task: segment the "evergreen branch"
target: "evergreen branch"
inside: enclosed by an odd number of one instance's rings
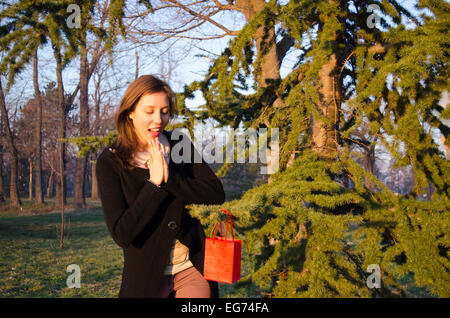
[[[349,247],[344,247],[343,252],[347,255],[348,259],[350,259],[356,267],[357,269],[358,274],[359,272],[360,277],[363,277],[366,281],[369,276],[367,272],[362,268],[362,262],[358,259],[356,255],[354,255],[349,251]],[[375,293],[379,295],[377,296],[382,296],[382,293],[376,287],[375,289]]]
[[[397,11],[404,14],[413,21],[415,22],[416,26],[420,26],[420,23],[416,17],[412,14],[404,7],[397,1],[392,0],[388,0],[389,3],[394,6]]]

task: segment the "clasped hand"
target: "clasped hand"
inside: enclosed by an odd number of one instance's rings
[[[150,177],[149,181],[159,185],[163,182],[167,182],[169,174],[168,164],[165,158],[163,148],[161,144],[157,138],[148,141],[148,149],[150,153],[150,158],[147,162],[147,165],[150,172]]]

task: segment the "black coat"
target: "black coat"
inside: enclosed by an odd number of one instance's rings
[[[155,297],[162,281],[163,273],[168,261],[170,252],[175,238],[188,247],[190,260],[198,271],[203,274],[205,237],[204,230],[198,219],[190,216],[186,208],[186,204],[223,204],[225,196],[222,184],[205,162],[197,163],[193,162],[195,147],[189,142],[191,149],[191,162],[176,163],[170,159],[168,181],[160,188],[147,181],[149,174],[148,169],[133,167],[131,170],[123,167],[112,145],[106,148],[97,159],[96,170],[99,191],[106,223],[113,239],[124,250],[124,264],[122,282],[119,297]],[[218,287],[216,282],[209,282],[213,298],[218,296]],[[172,150],[178,140],[171,140],[171,132],[163,131],[169,141]]]

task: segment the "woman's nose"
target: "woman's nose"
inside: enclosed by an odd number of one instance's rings
[[[153,118],[153,122],[157,123],[161,123],[162,122],[161,115],[159,113],[155,113],[154,117]]]

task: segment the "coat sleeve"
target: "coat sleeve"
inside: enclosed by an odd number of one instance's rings
[[[189,204],[222,204],[225,200],[225,195],[222,183],[207,164],[203,161],[203,158],[201,163],[194,162],[194,151],[199,156],[198,152],[194,147],[192,143],[190,143],[191,151],[191,159],[189,163],[185,163],[183,168],[175,167],[169,171],[169,177],[167,183],[161,187],[176,196],[179,197]]]
[[[96,164],[96,172],[99,192],[106,224],[111,234],[114,241],[122,248],[127,248],[151,220],[162,203],[168,196],[168,192],[163,190],[148,182],[143,186],[136,198],[129,207],[127,203],[123,192],[119,175],[117,171],[118,167],[110,157],[104,153],[99,157]]]

